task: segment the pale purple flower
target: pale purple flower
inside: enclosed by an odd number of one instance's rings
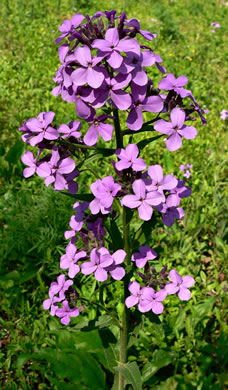
[[[42,139],[53,140],[58,139],[59,135],[58,131],[55,129],[49,126],[51,122],[52,122],[55,115],[55,113],[51,111],[47,112],[42,112],[38,115],[37,119],[33,118],[29,119],[26,123],[26,127],[30,130],[32,134],[37,133],[38,135],[31,137],[29,142],[31,146],[34,146],[44,140]]]
[[[65,325],[68,325],[70,322],[70,317],[77,317],[80,313],[79,314],[79,309],[75,307],[76,308],[70,308],[67,300],[65,300],[61,303],[63,304],[63,308],[58,308],[56,311],[56,316],[60,317],[61,319],[61,323]]]
[[[67,124],[69,125],[63,124],[61,124],[58,129],[58,131],[60,134],[64,134],[60,137],[64,139],[66,138],[73,137],[77,139],[78,138],[82,135],[81,134],[78,130],[81,128],[81,123],[78,121],[71,121]]]
[[[72,20],[64,20],[64,21],[60,27],[59,25],[59,30],[62,34],[60,37],[56,38],[55,43],[58,44],[66,37],[73,32],[74,32],[75,28],[79,26],[84,19],[85,17],[81,14],[76,14],[70,19]]]
[[[148,260],[152,260],[156,258],[157,257],[157,253],[152,249],[148,246],[140,246],[139,248],[139,252],[132,254],[131,261],[135,262],[137,267],[139,268],[143,268],[146,264]]]
[[[24,177],[28,178],[29,177],[33,175],[36,171],[37,167],[37,158],[34,158],[34,157],[31,151],[27,151],[22,155],[21,159],[24,164],[28,166],[28,168],[25,168],[23,172]]]
[[[111,117],[107,115],[102,115],[98,117],[94,117],[94,118],[88,122],[93,124],[88,128],[87,132],[84,137],[83,140],[85,144],[91,146],[95,145],[98,139],[99,134],[100,134],[104,141],[110,141],[112,138],[113,128],[112,124],[104,123],[107,118]]]
[[[126,92],[122,89],[128,85],[131,80],[131,74],[125,75],[119,73],[116,77],[110,78],[107,73],[103,83],[100,88],[94,91],[94,100],[92,103],[93,107],[98,108],[103,106],[107,101],[109,96],[114,106],[121,110],[127,110],[131,106],[132,100],[131,96]]]
[[[80,271],[80,266],[76,263],[81,259],[86,257],[86,253],[84,250],[77,252],[77,248],[71,243],[69,243],[66,248],[66,254],[62,255],[60,261],[60,268],[63,269],[67,269],[69,270],[68,275],[70,278],[74,278],[76,274]]]
[[[141,291],[139,283],[135,281],[131,281],[128,286],[128,290],[130,291],[132,295],[126,298],[125,303],[128,308],[134,306],[139,303],[139,301],[141,297]]]
[[[169,136],[166,142],[166,145],[169,151],[175,151],[181,147],[182,143],[182,136],[186,139],[193,139],[197,136],[197,131],[195,127],[189,126],[184,125],[185,120],[186,116],[185,112],[181,108],[175,107],[171,112],[170,116],[171,122],[168,122],[164,120],[158,120],[154,125],[154,129],[159,132],[165,134],[169,135]]]
[[[166,198],[170,200],[168,200],[168,204],[171,204],[173,206],[178,206],[180,203],[181,199],[187,197],[191,195],[192,191],[190,187],[186,186],[185,185],[185,181],[183,180],[179,180],[178,178],[178,183],[176,187],[169,191],[170,195]]]
[[[112,206],[113,200],[117,193],[121,190],[121,186],[117,183],[115,183],[113,178],[112,176],[108,176],[102,179],[98,179],[96,182],[92,183],[90,187],[93,194],[94,194],[95,198],[90,204],[90,209],[93,214],[97,214],[101,209],[102,214],[103,213],[103,208],[108,210]]]
[[[179,89],[186,85],[188,81],[187,77],[183,75],[178,77],[176,80],[175,76],[171,73],[167,74],[163,79],[163,80],[160,81],[158,85],[159,89],[172,90],[173,90],[178,93]]]
[[[63,174],[67,174],[72,172],[75,168],[75,161],[70,158],[66,158],[61,160],[60,157],[58,150],[56,148],[52,150],[52,155],[50,161],[41,163],[37,168],[37,174],[41,177],[45,178],[45,185],[48,186],[52,183],[54,183],[54,189],[58,191],[63,189],[66,188],[67,182],[63,175]]]
[[[139,151],[137,145],[133,144],[128,144],[126,148],[127,149],[118,149],[116,152],[117,157],[121,160],[116,163],[115,164],[115,168],[119,171],[130,168],[130,167],[135,171],[141,171],[145,169],[146,168],[146,164],[142,158],[138,158]]]
[[[164,308],[162,303],[161,302],[166,299],[167,294],[166,290],[162,289],[157,292],[152,288],[150,287],[143,287],[141,290],[141,295],[139,303],[138,308],[140,312],[147,312],[151,310],[155,314],[160,314],[162,313]]]
[[[143,180],[142,179],[138,179],[133,182],[132,187],[135,194],[136,195],[127,195],[123,197],[121,203],[123,203],[121,204],[130,208],[137,208],[138,210],[139,215],[140,219],[145,220],[150,220],[152,216],[153,210],[151,206],[152,205],[157,205],[161,203],[161,201],[157,196],[156,192],[151,192],[147,193],[146,190],[146,186]]]
[[[126,256],[126,252],[124,250],[120,249],[119,249],[111,255],[111,256],[113,260],[113,264],[112,264],[105,269],[111,274],[112,278],[116,280],[120,280],[125,276],[125,272],[124,268],[120,267],[119,264],[123,263]],[[105,254],[104,256],[106,256]],[[107,256],[109,256],[108,254]]]
[[[84,45],[84,46],[76,48],[75,52],[75,56],[78,62],[81,66],[72,72],[71,77],[74,85],[79,86],[85,85],[87,82],[90,87],[95,88],[99,88],[103,82],[104,78],[103,68],[96,65],[101,61],[101,58],[96,57],[92,57],[89,47]]]
[[[143,122],[143,111],[148,111],[153,113],[157,113],[162,111],[164,105],[162,99],[158,96],[152,96],[146,97],[146,92],[147,86],[143,87],[139,87],[133,84],[131,85],[133,101],[131,108],[130,106],[130,111],[127,118],[127,125],[129,129],[136,131],[142,128]]]
[[[58,294],[59,292],[59,298],[64,299],[65,297],[65,292],[73,283],[73,281],[71,280],[65,280],[65,276],[66,275],[62,274],[57,277],[57,282],[52,282],[49,291],[49,295],[51,294],[52,296]]]
[[[228,110],[222,110],[220,113],[220,117],[223,121],[224,120],[228,119]]]
[[[221,25],[217,22],[212,22],[211,25],[212,26],[216,28],[221,28]]]
[[[184,164],[181,164],[179,168],[181,172],[182,171],[185,171],[186,168]]]
[[[169,272],[169,276],[172,282],[167,284],[166,283],[165,289],[167,293],[171,295],[177,293],[178,291],[178,296],[182,301],[189,300],[191,297],[191,293],[188,289],[188,288],[193,286],[195,282],[194,278],[192,276],[188,275],[184,276],[182,279],[175,269],[174,269]]]
[[[158,195],[159,193],[161,198],[160,203],[165,201],[165,196],[163,191],[166,190],[171,190],[175,188],[177,186],[178,182],[176,178],[171,174],[169,174],[165,176],[163,176],[163,170],[161,166],[159,165],[153,165],[148,167],[148,174],[151,180],[151,182],[147,180],[146,183],[146,188],[148,192],[153,191],[158,192]]]
[[[91,250],[90,257],[91,261],[89,262],[82,263],[81,268],[81,272],[86,275],[88,275],[92,273],[94,273],[95,279],[98,281],[102,282],[108,279],[108,274],[106,268],[113,264],[113,259],[106,248],[102,247],[103,248],[97,249],[95,248]]]
[[[134,39],[125,38],[120,40],[119,35],[118,29],[114,27],[107,30],[105,34],[105,39],[97,39],[93,42],[92,47],[99,49],[98,56],[102,59],[106,57],[107,61],[111,67],[115,69],[119,68],[122,63],[123,59],[120,53],[123,52],[127,53],[132,52],[140,53],[140,46],[138,42]]]
[[[55,316],[56,312],[58,308],[58,307],[57,303],[62,301],[64,298],[65,297],[60,298],[55,296],[54,294],[50,292],[50,288],[49,290],[49,299],[47,299],[43,302],[43,306],[44,310],[48,310],[51,309],[50,311],[50,315],[53,316]]]

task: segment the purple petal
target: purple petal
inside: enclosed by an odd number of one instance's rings
[[[92,124],[89,128],[83,139],[84,143],[89,146],[91,146],[95,145],[98,139],[99,132],[98,131],[98,127],[96,125]]]
[[[101,85],[104,79],[104,75],[103,73],[98,71],[93,68],[89,67],[87,73],[87,79],[88,85],[92,87],[93,88],[99,88]]]
[[[110,141],[112,137],[113,130],[113,126],[109,124],[101,123],[99,125],[99,132],[102,138],[106,141]]]
[[[114,50],[109,56],[107,60],[107,61],[112,68],[115,69],[119,68],[121,65],[123,61],[123,57],[116,51]]]
[[[176,283],[168,283],[170,284],[166,284],[165,289],[169,295],[175,294],[175,293],[179,291],[179,285],[178,287]]]
[[[134,281],[133,281],[129,283],[128,288],[128,289],[131,293],[132,294],[135,296],[137,296],[139,294],[140,290],[140,286],[138,282]]]
[[[154,125],[154,129],[159,132],[165,134],[170,134],[172,132],[173,128],[173,126],[171,122],[168,122],[164,120],[158,120]]]
[[[148,111],[154,113],[156,113],[162,111],[164,104],[162,100],[159,96],[151,96],[147,98],[146,98],[142,105],[143,109],[143,110]]]
[[[137,179],[139,180],[135,180],[132,185],[133,190],[136,195],[137,195],[138,199],[141,198],[145,199],[146,191],[146,189],[145,184],[142,179]]]
[[[148,173],[152,180],[153,180],[157,183],[160,183],[162,181],[163,177],[163,170],[161,166],[157,164],[158,165],[153,165],[148,167]]]
[[[186,139],[194,139],[196,137],[197,133],[197,131],[195,127],[189,126],[183,126],[182,129],[178,130],[178,133]]]
[[[84,46],[82,47],[77,47],[77,49],[75,51],[75,56],[77,60],[82,66],[87,67],[89,62],[90,64],[92,61],[91,51],[90,50],[88,46]]]
[[[73,82],[76,86],[81,86],[87,83],[87,68],[79,68],[72,72],[71,77],[71,78]]]
[[[169,151],[175,151],[179,149],[182,145],[182,137],[175,131],[174,133],[170,135],[166,142],[166,146]]]
[[[178,296],[182,301],[186,301],[190,299],[191,297],[191,293],[188,289],[181,286],[180,285],[180,290],[178,294]]]
[[[58,168],[59,173],[64,174],[69,173],[73,171],[75,167],[75,161],[70,158],[66,158],[62,160],[61,161],[59,165],[59,170]]]
[[[96,271],[97,267],[98,266],[93,264],[95,263],[89,262],[84,262],[86,263],[82,263],[81,266],[81,272],[86,275],[88,275]]]
[[[125,305],[129,308],[136,305],[139,301],[139,298],[135,296],[131,295],[132,296],[127,297],[125,301]]]
[[[98,281],[102,282],[106,280],[107,280],[108,276],[107,271],[100,267],[98,267],[96,271],[94,273],[95,279]]]
[[[141,129],[141,128],[143,124],[143,119],[142,110],[141,106],[139,107],[135,107],[132,109],[130,111],[127,118],[127,127],[130,129],[135,131]]]
[[[124,250],[120,249],[121,250],[117,250],[115,253],[114,252],[112,256],[114,260],[115,264],[119,264],[123,263],[126,256],[126,252]]]
[[[185,119],[186,116],[184,111],[181,109],[177,107],[171,111],[171,112],[170,116],[172,124],[174,128],[177,127],[180,129],[181,129],[184,123]]]
[[[124,268],[120,267],[116,267],[114,270],[110,271],[110,273],[113,279],[118,280],[120,280],[125,276],[125,272]]]
[[[138,211],[140,219],[147,221],[151,219],[153,211],[152,207],[147,204],[146,201],[143,201],[141,205],[138,207]]]
[[[178,284],[182,283],[182,279],[180,275],[179,275],[175,269],[174,269],[169,272],[169,276],[172,281],[173,282],[177,284]]]
[[[152,310],[154,314],[160,314],[162,313],[164,308],[163,304],[159,302],[153,301],[152,304]]]
[[[127,110],[130,106],[132,102],[131,96],[128,93],[121,90],[120,90],[113,92],[114,91],[110,91],[110,96],[113,102],[116,106],[118,109],[123,110]]]
[[[110,42],[111,42],[112,46],[116,46],[118,44],[119,40],[119,36],[118,29],[116,28],[110,28],[106,31],[105,38],[106,40]]]
[[[195,283],[195,281],[193,277],[189,275],[187,275],[182,278],[183,281],[181,287],[187,288],[192,287]]]

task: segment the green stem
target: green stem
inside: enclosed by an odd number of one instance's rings
[[[129,316],[129,312],[125,304],[124,304],[123,308],[122,319],[121,323],[122,327],[120,330],[120,355],[119,362],[124,365],[127,361],[127,350],[128,338]],[[122,215],[123,233],[124,249],[127,254],[125,260],[127,266],[130,262],[130,256],[129,233],[129,225],[127,222],[127,210],[124,205]],[[124,302],[129,294],[128,289],[128,285],[130,280],[128,275],[126,273],[124,280]],[[125,386],[125,380],[123,376],[119,373],[118,390],[124,390]]]
[[[102,153],[105,151],[109,151],[114,153],[114,149],[106,148],[102,148],[94,146],[90,146],[82,144],[73,144],[64,140],[58,140],[58,144],[59,142],[60,144],[75,148],[76,149],[84,149],[95,150]]]
[[[113,107],[114,123],[116,139],[116,147],[119,148],[123,148],[123,135],[120,126],[119,116],[118,109],[114,108]]]

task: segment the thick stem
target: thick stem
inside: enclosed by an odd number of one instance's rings
[[[119,116],[118,109],[114,108],[113,107],[114,123],[115,128],[116,144],[117,148],[123,148],[123,135],[120,126]]]
[[[127,362],[127,351],[128,335],[129,317],[129,313],[127,308],[125,304],[124,304],[123,308],[122,319],[121,324],[122,326],[120,330],[120,357],[119,361],[123,364]],[[130,258],[129,237],[129,226],[127,222],[127,213],[126,207],[123,207],[122,219],[123,227],[123,233],[124,249],[127,254],[125,259],[127,266],[130,262]],[[124,279],[124,302],[128,295],[128,290],[129,278],[127,274],[126,275]],[[125,384],[125,380],[123,376],[119,373],[119,377],[118,390],[124,390]]]

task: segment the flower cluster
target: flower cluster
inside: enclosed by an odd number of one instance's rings
[[[111,161],[116,174],[112,176],[107,170],[107,177],[99,178],[90,185],[91,194],[84,196],[80,194],[74,195],[77,201],[73,204],[74,214],[69,221],[70,229],[65,231],[65,239],[69,241],[60,260],[60,270],[66,270],[70,279],[66,281],[64,273],[57,277],[57,282],[52,282],[49,291],[49,298],[43,302],[44,309],[61,318],[61,323],[67,325],[72,317],[79,316],[79,307],[75,306],[80,296],[73,288],[73,279],[81,274],[94,278],[99,283],[116,280],[131,280],[125,278],[126,273],[130,272],[143,280],[143,287],[135,280],[130,283],[129,291],[133,294],[125,300],[127,308],[137,304],[140,312],[147,312],[151,310],[156,314],[162,313],[165,296],[177,293],[181,300],[187,300],[191,297],[188,288],[194,284],[194,279],[189,275],[182,277],[173,269],[169,274],[171,281],[167,281],[167,266],[158,275],[153,265],[151,273],[149,262],[157,258],[157,253],[145,243],[135,250],[122,247],[121,240],[110,249],[106,248],[110,242],[112,226],[118,230],[118,219],[123,218],[123,210],[132,209],[132,218],[138,215],[142,222],[151,220],[154,212],[161,213],[163,223],[167,226],[172,226],[175,220],[184,218],[184,210],[180,206],[181,200],[191,194],[191,189],[185,185],[185,181],[178,179],[172,174],[164,175],[162,166],[157,164],[147,166],[140,154],[143,146],[130,141],[124,148],[123,137],[145,131],[162,133],[152,139],[166,136],[166,148],[172,152],[178,150],[182,145],[183,140],[193,140],[197,134],[196,128],[185,123],[195,121],[195,112],[199,115],[203,124],[207,124],[204,115],[207,111],[200,108],[191,91],[185,88],[188,80],[183,74],[177,78],[163,67],[161,57],[153,51],[149,44],[153,44],[156,35],[142,29],[137,19],[127,19],[125,12],[118,16],[115,10],[96,13],[91,17],[77,13],[69,20],[65,20],[59,28],[61,34],[56,40],[56,44],[61,44],[58,49],[60,64],[53,80],[56,84],[52,92],[54,96],[60,95],[64,101],[75,104],[76,114],[85,123],[83,127],[78,119],[58,126],[53,122],[55,113],[51,111],[40,113],[37,118],[30,118],[19,128],[24,143],[38,149],[35,158],[31,151],[26,151],[21,160],[27,165],[23,172],[26,178],[36,174],[43,178],[46,186],[52,185],[55,191],[67,190],[72,194],[78,193],[78,185],[75,180],[92,149],[104,156],[114,155],[115,160]],[[111,142],[115,128],[116,149],[99,147],[98,142]],[[163,77],[156,87],[150,77],[157,68]],[[186,179],[190,176],[190,164],[182,166]],[[126,129],[121,131],[119,117],[119,110]],[[145,45],[136,40],[139,35],[147,41]],[[153,118],[145,123],[146,116]]]
[[[180,171],[184,172],[183,175],[183,176],[187,178],[187,179],[190,178],[191,174],[190,169],[194,168],[193,167],[193,164],[186,164],[188,165],[181,164],[179,168],[180,170]]]
[[[128,289],[132,295],[126,298],[125,303],[128,308],[129,308],[138,304],[138,310],[143,313],[151,311],[155,314],[162,314],[164,307],[161,302],[166,299],[167,295],[171,295],[177,293],[179,298],[183,301],[187,301],[191,298],[191,294],[188,288],[192,287],[195,282],[192,276],[187,275],[182,278],[175,269],[174,269],[169,272],[169,276],[172,282],[169,282],[162,288],[157,291],[151,287],[141,287],[137,281],[133,281],[129,283]]]

